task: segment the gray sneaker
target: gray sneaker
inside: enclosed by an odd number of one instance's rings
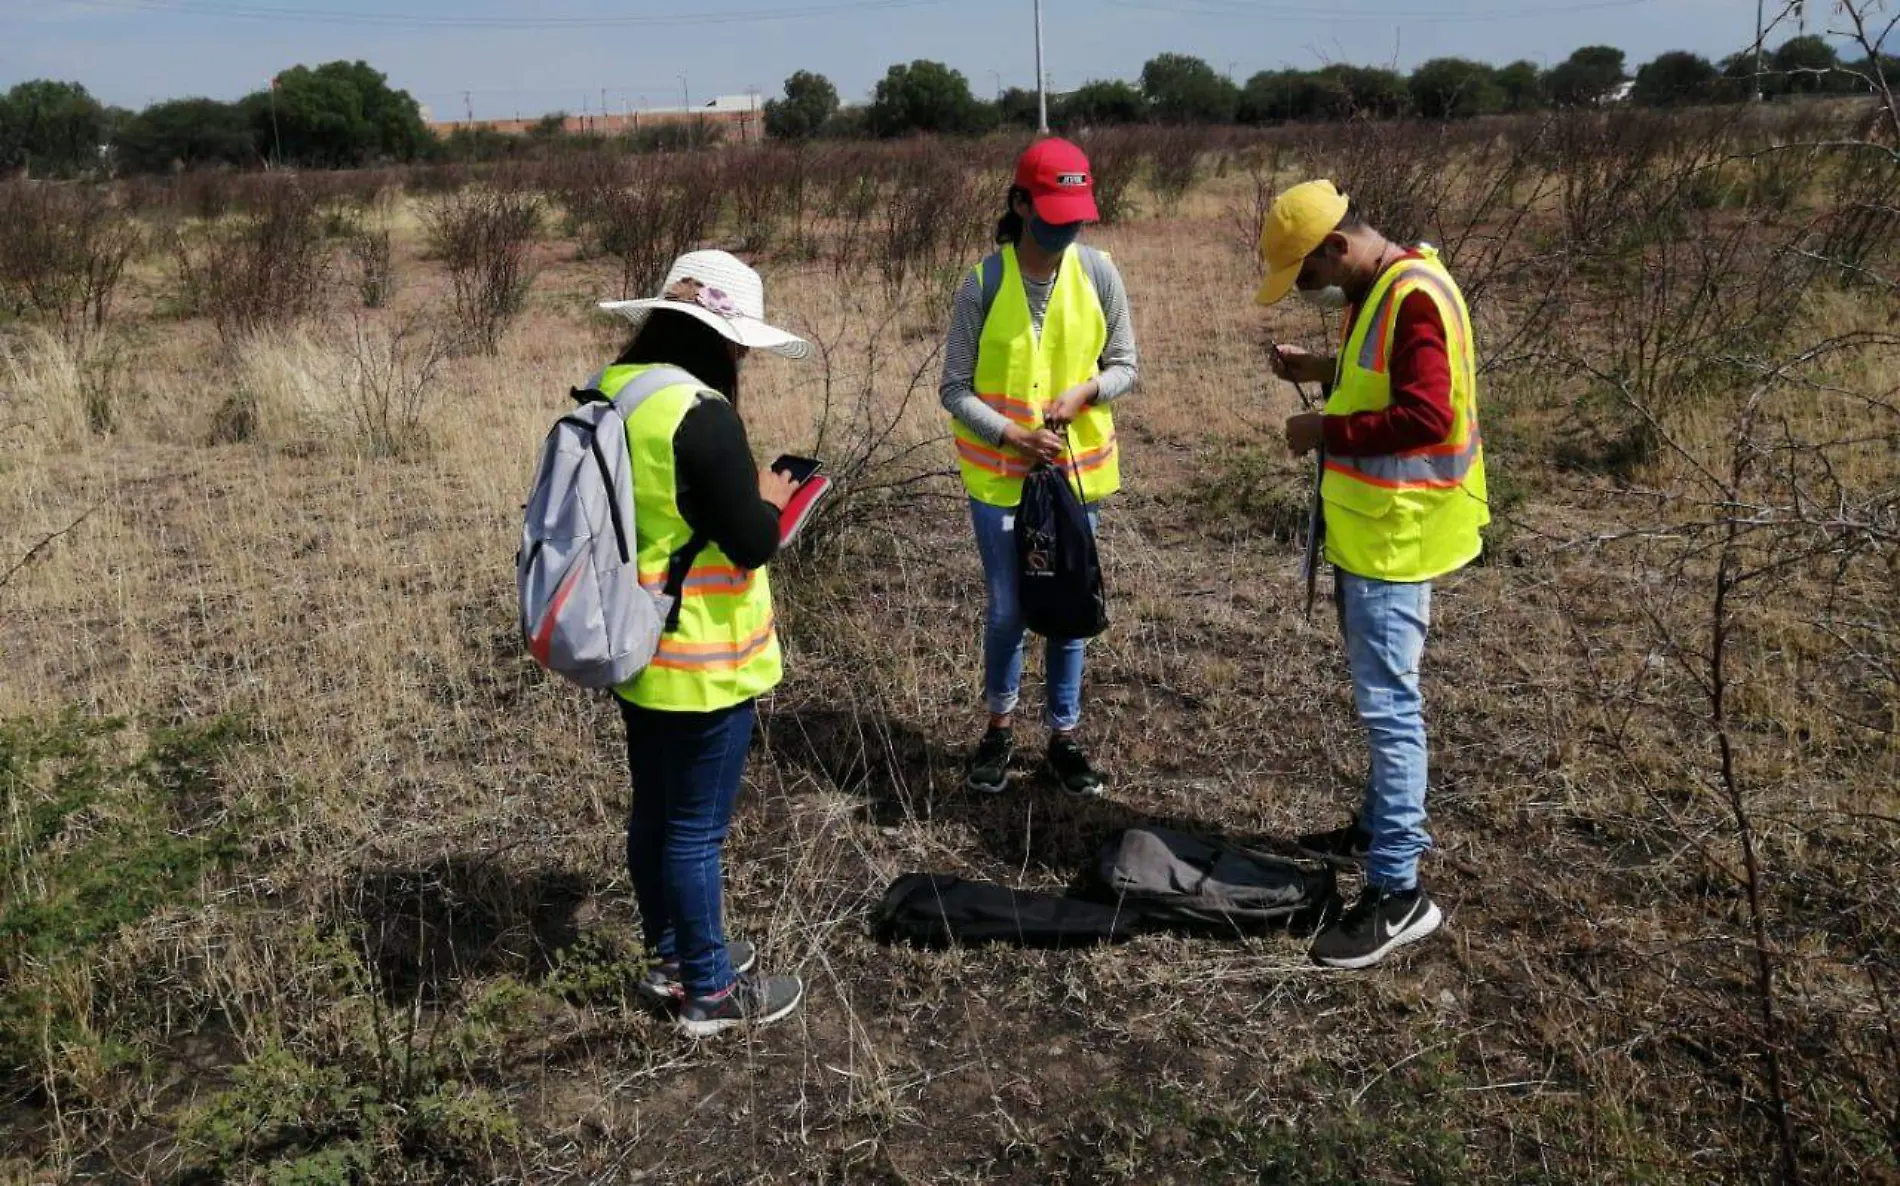
[[[642,998],[656,1006],[675,1006],[685,999],[684,986],[680,979],[681,967],[677,959],[661,962],[651,967],[636,987]],[[757,953],[753,944],[743,940],[730,940],[727,945],[727,955],[735,974],[742,975],[752,970],[757,961]]]
[[[796,976],[741,976],[725,992],[711,997],[689,998],[681,1006],[678,1017],[679,1026],[691,1037],[709,1037],[733,1027],[766,1025],[790,1015],[802,1002],[804,986]]]

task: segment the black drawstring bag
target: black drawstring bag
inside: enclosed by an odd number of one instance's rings
[[[1048,639],[1086,639],[1101,633],[1108,625],[1103,577],[1094,535],[1081,499],[1057,467],[1039,463],[1025,478],[1015,524],[1019,577],[1019,598],[1027,628]]]

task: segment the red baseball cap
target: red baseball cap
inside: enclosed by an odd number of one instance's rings
[[[1093,178],[1087,158],[1078,146],[1062,138],[1049,138],[1036,142],[1018,160],[1014,184],[1029,193],[1035,213],[1043,222],[1055,225],[1100,220],[1093,194]]]

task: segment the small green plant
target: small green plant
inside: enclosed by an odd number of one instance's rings
[[[1283,541],[1302,540],[1309,516],[1312,479],[1310,466],[1290,466],[1273,451],[1260,446],[1236,446],[1223,449],[1201,467],[1189,491],[1190,502],[1213,523],[1243,524],[1247,529]]]
[[[189,1171],[195,1175],[309,1184],[354,1182],[422,1168],[438,1179],[480,1166],[516,1144],[519,1121],[500,1098],[470,1081],[476,1062],[502,1046],[507,1036],[504,1012],[528,999],[528,990],[504,985],[488,991],[459,1024],[417,1026],[413,1011],[397,1016],[376,1006],[382,992],[352,943],[338,934],[306,938],[300,957],[327,994],[371,1007],[349,1011],[358,1021],[341,1044],[318,1051],[280,1036],[231,1074],[231,1085],[175,1117]]]
[[[124,1040],[95,1016],[108,989],[100,981],[99,953],[123,930],[160,911],[192,901],[204,876],[237,853],[237,826],[220,804],[217,769],[222,757],[247,734],[242,722],[228,719],[188,728],[158,730],[129,762],[113,753],[124,722],[69,714],[50,720],[15,720],[0,724],[0,789],[7,805],[0,848],[0,881],[8,890],[0,905],[0,1068],[0,1082],[11,1081],[28,1093],[87,1091],[77,1079],[105,1073],[135,1057]]]
[[[571,946],[560,953],[545,982],[547,989],[575,1003],[592,1003],[624,1005],[644,971],[642,960],[637,953],[616,951],[596,937],[584,934]]]

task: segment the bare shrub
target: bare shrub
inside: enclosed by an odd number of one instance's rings
[[[479,172],[475,167],[457,163],[445,163],[410,167],[404,170],[402,184],[406,193],[421,196],[449,194],[457,192],[480,180]]]
[[[915,414],[935,400],[934,377],[941,355],[940,343],[912,364],[892,357],[901,306],[870,314],[866,302],[852,302],[835,326],[810,334],[821,377],[813,446],[838,485],[800,540],[799,550],[809,556],[828,552],[830,547],[814,542],[841,530],[878,532],[890,530],[892,522],[915,514],[922,503],[951,496],[936,484],[953,473],[945,464],[946,429],[933,417],[920,419]]]
[[[888,290],[895,293],[916,279],[929,282],[935,289],[954,288],[956,276],[980,248],[994,212],[1002,207],[998,198],[1007,191],[1000,181],[978,171],[946,146],[928,143],[916,148],[899,164],[877,228],[878,268]]]
[[[387,221],[361,222],[346,237],[346,249],[352,262],[357,292],[365,308],[374,309],[381,308],[388,303],[397,288],[397,275],[394,267],[391,234]]]
[[[763,253],[774,246],[784,225],[789,223],[794,237],[800,236],[805,194],[805,168],[808,151],[803,147],[764,146],[732,149],[722,155],[721,188],[729,213],[731,233],[728,237],[738,250]]]
[[[104,187],[66,188],[17,183],[0,188],[0,293],[16,311],[30,310],[50,323],[69,341],[104,330],[127,265],[144,244],[144,232],[133,218],[115,204]]]
[[[232,210],[241,181],[239,175],[219,170],[204,170],[184,173],[176,177],[171,186],[173,207],[188,217],[209,221],[220,219]]]
[[[1435,124],[1353,121],[1314,133],[1310,151],[1318,175],[1330,177],[1352,200],[1357,211],[1395,241],[1410,242],[1423,238],[1436,221],[1437,210],[1452,188],[1446,183],[1455,159],[1443,143],[1444,131]]]
[[[1665,167],[1671,146],[1668,121],[1638,113],[1604,114],[1572,110],[1553,122],[1547,140],[1548,166],[1560,179],[1559,199],[1566,237],[1573,249],[1602,247],[1651,213],[1648,207],[1658,169]]]
[[[658,290],[674,257],[700,246],[713,229],[718,213],[719,173],[691,154],[678,157],[652,156],[638,159],[629,184],[617,185],[596,195],[592,201],[590,239],[594,249],[617,264],[619,295],[626,298],[648,297]]]
[[[494,354],[507,327],[523,309],[532,283],[531,253],[543,221],[544,201],[535,193],[478,188],[433,200],[423,207],[422,218],[432,251],[447,265],[453,283],[453,308],[470,345]]]
[[[1202,160],[1212,142],[1208,129],[1188,126],[1168,126],[1158,130],[1150,145],[1150,184],[1155,195],[1166,207],[1176,205],[1191,191],[1198,179]]]
[[[1880,162],[1864,189],[1837,190],[1805,224],[1768,236],[1760,225],[1706,211],[1689,183],[1707,167],[1708,130],[1679,129],[1667,153],[1652,147],[1662,136],[1603,147],[1618,164],[1578,162],[1578,176],[1596,176],[1614,196],[1584,195],[1565,214],[1612,254],[1595,276],[1605,321],[1578,341],[1569,360],[1624,426],[1616,473],[1629,487],[1614,515],[1619,527],[1571,544],[1576,551],[1627,560],[1628,586],[1564,590],[1564,611],[1580,639],[1603,637],[1606,618],[1629,631],[1638,662],[1622,675],[1593,659],[1598,718],[1622,778],[1653,805],[1645,824],[1696,864],[1698,925],[1712,938],[1647,956],[1692,968],[1676,1032],[1714,1062],[1735,1068],[1735,1086],[1760,1135],[1754,1148],[1736,1151],[1737,1169],[1753,1173],[1772,1155],[1778,1181],[1797,1182],[1857,1159],[1839,1117],[1882,1114],[1900,1064],[1891,1005],[1874,970],[1892,957],[1893,897],[1882,889],[1896,820],[1858,806],[1865,789],[1849,772],[1891,762],[1900,667],[1892,574],[1900,569],[1900,406],[1890,359],[1900,356],[1900,336],[1835,287],[1893,295],[1893,283],[1867,273],[1900,258],[1900,228],[1891,220],[1859,221],[1873,193],[1900,192],[1900,159],[1848,141],[1786,146],[1829,171]],[[1634,225],[1609,227],[1607,209],[1635,212],[1634,192],[1649,194]]]
[[[570,237],[583,237],[596,222],[610,194],[627,184],[628,176],[625,159],[603,153],[574,153],[557,157],[541,164],[535,171],[537,187],[548,193],[561,211],[561,234]]]
[[[1246,183],[1242,195],[1229,203],[1229,221],[1234,233],[1232,241],[1238,253],[1250,261],[1257,258],[1259,237],[1279,187],[1279,176],[1284,165],[1279,152],[1258,150],[1238,154],[1236,161],[1244,175]]]
[[[347,415],[354,440],[372,456],[384,457],[405,454],[427,444],[424,416],[425,405],[450,357],[458,351],[457,331],[412,317],[389,323],[373,321],[358,314],[340,335],[334,366],[329,377],[334,396]]]
[[[210,318],[227,345],[266,329],[290,326],[320,304],[331,257],[317,206],[300,187],[275,184],[257,194],[258,209],[206,227],[181,229],[173,240],[184,306]]]
[[[1135,129],[1111,129],[1089,135],[1080,141],[1094,175],[1094,194],[1101,222],[1105,224],[1121,223],[1136,213],[1132,190],[1140,176],[1143,158]]]
[[[830,144],[819,149],[811,170],[815,185],[819,192],[819,208],[826,217],[851,222],[859,222],[870,217],[876,208],[879,154],[880,148],[863,144]]]

